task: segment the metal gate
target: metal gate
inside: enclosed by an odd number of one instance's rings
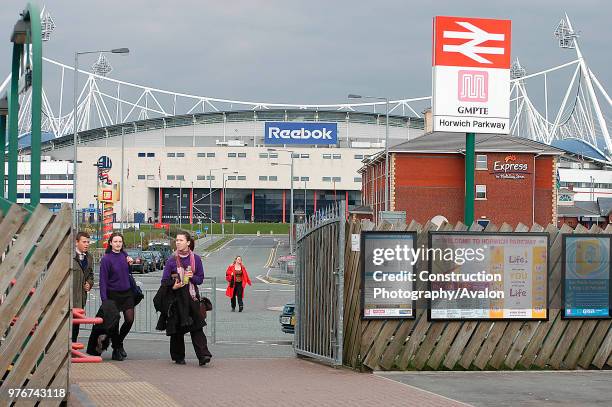
[[[297,244],[296,251],[296,273],[295,296],[296,325],[294,343],[294,349],[297,354],[307,356],[336,366],[342,365],[343,341],[343,307],[345,227],[346,222],[345,203],[341,201],[328,209],[317,212],[304,224],[297,226],[296,235]]]

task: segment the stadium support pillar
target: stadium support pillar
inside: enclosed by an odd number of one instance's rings
[[[222,223],[223,223],[224,215],[224,204],[223,206],[224,198],[224,193],[223,189],[221,189],[220,194],[220,213],[219,222]]]
[[[284,189],[282,192],[282,222],[283,224],[286,223],[286,192]]]
[[[254,222],[255,218],[255,189],[252,189],[251,206],[251,222]]]
[[[163,189],[161,186],[159,189],[159,196],[158,201],[159,199],[158,205],[159,205],[158,209],[159,223],[163,223]]]
[[[317,192],[315,189],[313,192],[314,211],[316,214],[317,208]]]
[[[189,220],[190,224],[193,224],[193,188],[194,187],[190,188],[189,205]]]

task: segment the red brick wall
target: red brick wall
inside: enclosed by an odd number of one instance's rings
[[[395,208],[399,211],[406,211],[408,220],[414,219],[420,223],[424,223],[436,215],[444,215],[451,223],[463,219],[464,201],[464,161],[462,156],[445,154],[397,154],[395,160]]]
[[[412,154],[405,153],[396,155],[395,174],[395,210],[406,211],[408,220],[415,219],[422,224],[436,215],[443,215],[451,222],[463,221],[464,211],[464,155],[455,154]],[[534,154],[513,154],[516,158],[515,163],[526,163],[528,167],[523,179],[498,179],[493,172],[494,161],[505,162],[505,158],[511,154],[499,153],[487,153],[488,170],[476,170],[475,183],[487,186],[487,199],[475,201],[475,220],[483,216],[500,226],[504,221],[514,226],[520,222],[530,226],[533,220]],[[535,221],[545,227],[552,221],[552,204],[554,175],[553,170],[553,158],[548,156],[536,157],[535,180]]]

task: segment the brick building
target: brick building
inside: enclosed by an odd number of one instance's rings
[[[542,225],[555,224],[556,215],[556,170],[558,158],[564,151],[541,143],[513,136],[489,134],[476,134],[475,193],[475,220],[485,219],[499,225],[504,222],[514,225],[520,222],[529,226],[534,222]],[[437,215],[442,215],[450,222],[462,221],[464,216],[465,162],[465,134],[437,132],[428,134],[389,148],[390,196],[390,211],[406,211],[407,220],[414,219],[422,224]],[[372,207],[374,218],[378,219],[379,211],[384,210],[384,190],[385,156],[383,151],[367,160],[361,170],[363,204]]]

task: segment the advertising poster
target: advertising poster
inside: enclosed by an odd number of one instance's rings
[[[416,245],[416,232],[387,232],[369,231],[361,233],[362,287],[362,319],[381,319],[414,318],[415,314],[414,302],[411,297],[414,282],[412,278],[414,265],[414,249]]]
[[[567,319],[576,318],[582,319],[589,318],[610,318],[610,300],[611,296],[610,287],[610,276],[611,272],[610,255],[612,237],[599,235],[565,235],[563,241],[563,317]]]
[[[438,291],[449,294],[430,299],[429,317],[432,320],[543,320],[547,319],[548,291],[547,281],[548,263],[548,235],[533,233],[496,234],[480,233],[432,232],[430,236],[430,246],[429,261],[430,266],[429,289],[432,293]]]

